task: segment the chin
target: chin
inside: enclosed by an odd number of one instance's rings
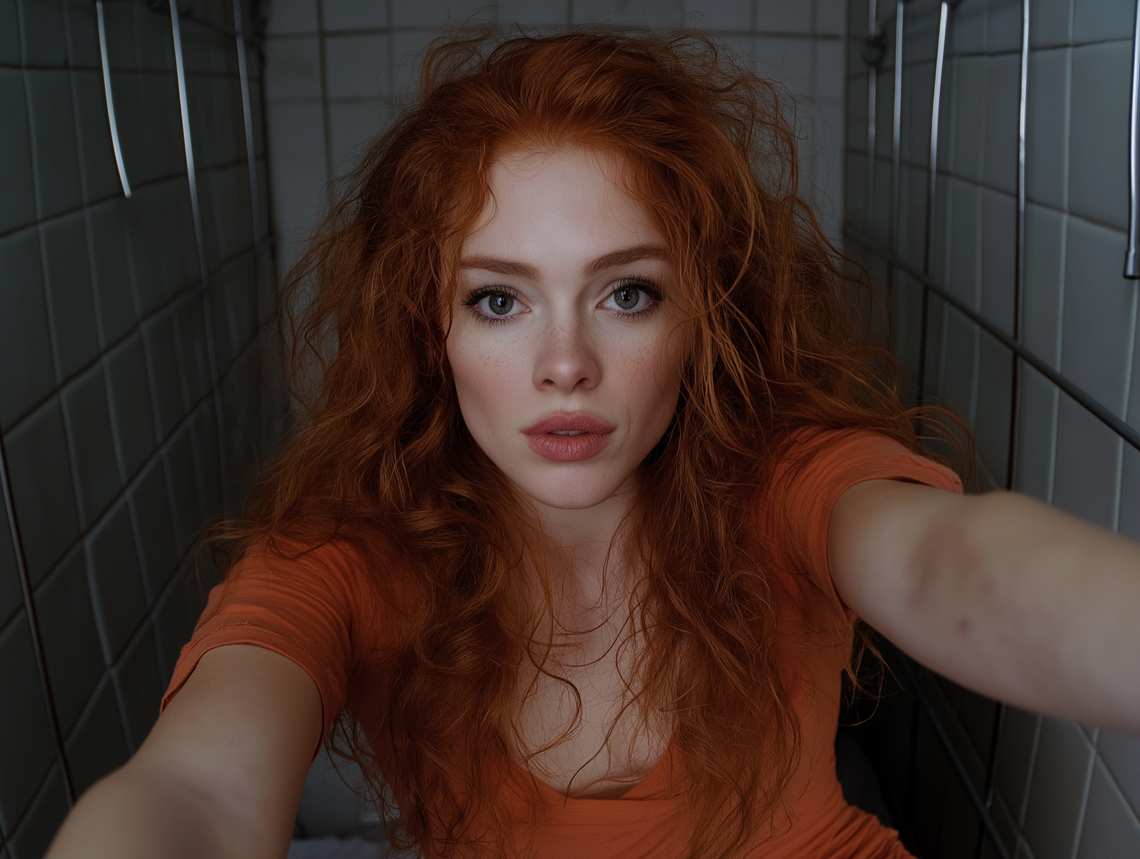
[[[599,505],[613,498],[620,493],[624,483],[616,483],[611,479],[603,480],[563,479],[553,478],[544,480],[536,479],[512,479],[516,486],[525,497],[538,504],[552,509],[571,510],[585,510]]]

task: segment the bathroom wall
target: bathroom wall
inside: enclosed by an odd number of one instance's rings
[[[794,99],[796,119],[802,136],[801,159],[805,165],[804,188],[833,236],[839,237],[843,211],[840,155],[843,136],[844,42],[846,12],[844,0],[513,0],[496,5],[480,0],[273,0],[268,8],[266,90],[274,212],[284,260],[290,260],[312,228],[325,199],[327,182],[352,167],[365,141],[387,124],[394,104],[415,83],[418,55],[446,23],[467,19],[548,30],[573,24],[600,23],[637,27],[686,25],[712,32],[733,50],[754,60],[757,69],[783,83]]]
[[[0,0],[0,466],[13,506],[0,505],[0,859],[40,859],[70,800],[136,749],[156,718],[159,698],[203,600],[193,577],[193,546],[206,520],[242,498],[251,460],[278,429],[281,398],[262,392],[262,350],[274,317],[264,136],[261,132],[257,49],[248,52],[256,167],[251,185],[232,8],[226,0],[184,2],[181,29],[190,126],[200,212],[192,208],[169,6],[154,11],[141,0],[105,0],[105,33],[124,165],[132,194],[125,198],[109,133],[95,5],[91,0]]]
[[[846,245],[888,289],[891,344],[909,376],[911,397],[950,406],[977,434],[979,485],[1015,488],[1110,529],[1140,539],[1140,455],[1133,445],[1140,420],[1136,373],[1137,283],[1123,278],[1128,218],[1129,106],[1135,2],[1124,0],[966,0],[948,5],[934,174],[929,169],[941,2],[913,0],[904,4],[897,136],[895,2],[851,0],[849,28],[846,155]],[[997,705],[898,656],[891,657],[904,687],[883,699],[877,716],[861,730],[916,851],[923,857],[995,856],[1078,859],[1140,855],[1140,739]],[[870,19],[884,22],[884,58],[874,70],[863,59]],[[1019,157],[1021,105],[1025,104],[1024,161]]]

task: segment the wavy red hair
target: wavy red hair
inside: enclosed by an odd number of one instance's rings
[[[691,784],[692,856],[732,856],[775,817],[797,760],[799,740],[781,677],[775,637],[775,596],[754,524],[757,494],[794,431],[807,426],[871,428],[919,450],[912,417],[899,402],[894,363],[884,351],[864,344],[852,315],[852,280],[798,192],[795,140],[777,90],[698,34],[639,35],[582,31],[544,38],[467,36],[435,44],[424,61],[418,102],[374,142],[313,244],[288,279],[283,308],[301,308],[292,330],[295,394],[304,407],[297,426],[258,482],[242,517],[227,529],[237,555],[260,543],[347,541],[377,572],[400,568],[416,595],[379,723],[344,733],[396,821],[392,835],[432,856],[456,854],[490,838],[501,855],[513,843],[493,801],[498,786],[491,758],[506,759],[519,707],[518,665],[528,658],[557,675],[549,642],[536,642],[534,618],[517,604],[518,577],[544,570],[542,539],[503,477],[465,432],[445,355],[457,249],[487,201],[487,169],[507,151],[575,146],[617,155],[626,167],[626,190],[649,211],[671,251],[689,348],[677,417],[641,469],[639,497],[623,529],[623,561],[644,572],[634,611],[634,628],[645,635],[629,685],[632,708],[669,712]]]

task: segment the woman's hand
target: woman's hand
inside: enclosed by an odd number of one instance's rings
[[[207,652],[133,758],[86,793],[67,818],[46,858],[123,859],[138,857],[218,857],[278,859],[286,853],[305,775],[320,738],[323,720],[318,689],[306,672],[284,657],[263,648],[235,644]]]
[[[1140,733],[1140,545],[1024,496],[1001,492],[978,496],[960,496],[922,485],[876,479],[852,486],[834,507],[829,533],[831,571],[839,594],[854,611],[914,658],[952,679],[992,697],[1060,717]]]

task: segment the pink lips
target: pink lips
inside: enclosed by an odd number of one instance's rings
[[[585,413],[558,413],[543,418],[523,431],[531,448],[546,459],[559,462],[574,462],[588,459],[602,450],[614,430],[613,426],[598,418]]]

